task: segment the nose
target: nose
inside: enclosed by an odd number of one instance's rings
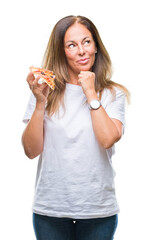
[[[81,44],[79,45],[78,46],[78,54],[80,55],[84,55],[85,53],[85,49]]]

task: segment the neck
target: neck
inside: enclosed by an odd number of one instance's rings
[[[78,81],[79,77],[78,78],[79,73],[75,73],[70,71],[69,69],[68,71],[69,79],[69,83],[72,84],[76,85],[80,85]]]
[[[69,83],[72,84],[77,85],[81,85],[77,82],[79,81],[74,80],[70,80]]]

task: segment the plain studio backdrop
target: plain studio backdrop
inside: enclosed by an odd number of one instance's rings
[[[32,212],[31,210],[33,197],[36,172],[38,158],[30,161],[24,154],[21,142],[21,136],[25,126],[22,121],[29,97],[30,91],[26,82],[26,77],[29,71],[30,65],[40,66],[43,55],[52,29],[55,23],[63,17],[69,15],[83,15],[91,19],[98,29],[102,39],[110,55],[114,68],[113,80],[126,86],[131,91],[131,104],[128,106],[126,116],[126,130],[124,135],[120,142],[116,144],[116,154],[113,159],[113,163],[116,174],[115,182],[116,184],[116,193],[120,207],[119,222],[118,228],[115,236],[115,240],[151,240],[150,224],[151,208],[151,165],[150,148],[151,142],[150,138],[151,132],[151,89],[150,59],[151,53],[151,37],[150,28],[151,18],[149,1],[143,0],[125,0],[71,1],[67,0],[63,1],[34,0],[18,1],[20,0],[9,1],[5,0],[0,6],[1,12],[0,17],[1,31],[0,58],[1,74],[0,109],[1,115],[0,134],[1,138],[0,167],[0,239],[5,240],[13,239],[18,240],[35,240],[32,224]]]

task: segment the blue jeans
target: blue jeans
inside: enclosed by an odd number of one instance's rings
[[[50,217],[37,214],[33,213],[33,224],[36,237],[37,240],[113,240],[114,235],[117,225],[118,220],[118,216],[116,215],[109,217],[102,218],[88,219],[80,219],[62,218]]]

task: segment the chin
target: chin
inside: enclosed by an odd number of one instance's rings
[[[82,71],[92,71],[92,67],[84,66],[83,66],[79,68],[79,72]]]

